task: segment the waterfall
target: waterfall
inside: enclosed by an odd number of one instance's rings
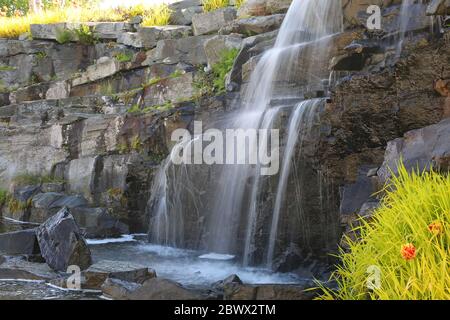
[[[323,90],[323,80],[329,77],[328,67],[330,46],[333,36],[343,31],[343,22],[341,2],[334,0],[304,0],[292,2],[277,37],[274,47],[261,56],[252,74],[246,90],[242,95],[242,107],[219,129],[282,129],[284,122],[280,120],[282,112],[291,114],[287,129],[287,134],[281,171],[274,179],[279,181],[270,225],[270,233],[265,250],[270,263],[274,256],[280,216],[290,170],[290,165],[296,149],[302,146],[301,140],[308,136],[311,122],[317,108],[323,100],[307,100],[295,106],[289,104],[296,100],[301,102],[306,92]],[[224,254],[242,255],[244,266],[251,263],[254,250],[256,227],[260,218],[259,198],[262,191],[263,180],[260,174],[261,165],[236,164],[210,168],[215,174],[203,192],[192,191],[194,184],[190,182],[194,177],[185,166],[175,169],[169,158],[161,167],[155,179],[151,198],[148,205],[148,211],[152,218],[151,241],[168,245],[183,246],[183,237],[187,237],[187,233],[182,230],[187,222],[184,198],[179,194],[190,192],[190,199],[195,198],[197,194],[203,194],[202,213],[205,219],[197,232],[202,234],[197,237],[198,249]],[[249,156],[255,152],[258,146],[251,144],[248,151]],[[236,150],[227,148],[225,152],[227,157],[235,154]],[[272,101],[291,101],[277,106],[272,106]],[[295,88],[286,94],[286,87]],[[207,192],[211,199],[204,199]]]
[[[410,29],[410,24],[416,23],[416,20],[419,20],[425,17],[425,13],[424,8],[420,5],[423,5],[423,0],[403,0],[400,11],[397,41],[396,56],[398,59],[401,55],[408,30]]]
[[[267,257],[267,264],[270,268],[273,261],[277,236],[280,214],[283,203],[291,167],[293,156],[297,145],[301,153],[304,141],[308,138],[311,133],[314,119],[316,115],[318,106],[323,102],[323,99],[315,99],[301,102],[296,108],[292,116],[288,126],[286,147],[285,149],[275,201],[271,224]]]

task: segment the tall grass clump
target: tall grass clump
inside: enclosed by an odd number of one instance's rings
[[[159,5],[155,5],[144,10],[143,15],[142,13],[143,19],[142,26],[161,26],[168,25],[170,22],[171,15],[171,11],[167,4],[161,4]]]
[[[202,3],[204,12],[208,12],[212,11],[225,7],[229,6],[229,0],[202,0]]]
[[[7,190],[1,189],[0,190],[0,208],[4,206],[8,201],[9,199],[9,192]]]
[[[450,299],[450,175],[440,174],[435,171],[423,172],[414,171],[410,174],[401,163],[398,174],[384,190],[385,195],[380,208],[375,211],[373,218],[369,221],[362,221],[362,225],[356,231],[360,232],[359,240],[346,239],[349,244],[349,251],[339,253],[341,262],[331,279],[339,285],[337,291],[323,288],[321,299],[346,299],[404,300]]]
[[[243,5],[246,0],[237,0],[235,1],[235,5],[238,9],[239,8]]]

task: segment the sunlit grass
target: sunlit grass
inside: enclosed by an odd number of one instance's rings
[[[350,252],[341,251],[341,264],[332,277],[338,284],[339,289],[335,291],[323,288],[322,299],[359,299],[394,300],[450,299],[450,176],[433,172],[409,173],[402,164],[399,169],[399,174],[385,190],[386,194],[381,206],[376,212],[372,221],[363,221],[362,226],[357,230],[361,232],[361,241],[348,240]],[[370,290],[368,284],[369,277],[375,270],[380,270],[380,285]]]
[[[202,0],[203,10],[206,12],[214,11],[215,10],[225,7],[229,6],[229,0]]]
[[[66,22],[112,22],[125,21],[137,15],[143,16],[143,25],[148,26],[158,26],[169,24],[171,12],[166,4],[149,6],[139,5],[132,7],[124,7],[105,9],[84,7],[80,8],[71,7],[65,8],[57,8],[45,10],[39,13],[31,13],[25,16],[0,17],[0,38],[15,38],[22,34],[30,32],[30,24],[46,24]]]

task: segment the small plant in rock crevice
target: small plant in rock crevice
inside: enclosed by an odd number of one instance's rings
[[[119,52],[115,54],[114,57],[118,62],[129,62],[133,59],[133,55],[134,54],[130,53]]]
[[[3,189],[0,189],[0,208],[2,208],[8,202],[10,195],[8,191]]]
[[[70,42],[74,41],[75,37],[74,38],[74,34],[72,31],[65,29],[58,29],[56,32],[56,41],[60,44],[66,44]]]
[[[82,25],[78,28],[73,30],[74,33],[79,43],[86,45],[93,45],[100,41],[99,40],[97,36],[95,34],[92,27],[91,27],[87,25]]]

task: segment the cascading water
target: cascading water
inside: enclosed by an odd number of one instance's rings
[[[306,0],[304,1],[294,1],[289,10],[280,31],[274,47],[263,55],[251,77],[249,86],[244,98],[245,105],[233,124],[234,128],[263,128],[271,124],[276,113],[269,108],[271,100],[279,96],[276,85],[279,81],[295,79],[295,68],[290,68],[302,61],[307,61],[304,65],[309,66],[307,70],[301,70],[307,75],[303,83],[305,89],[318,86],[322,78],[315,72],[323,72],[327,67],[316,64],[312,61],[320,61],[317,56],[326,52],[330,36],[342,31],[342,18],[340,5],[337,1],[323,0],[318,1]],[[257,218],[256,199],[259,189],[259,173],[253,168],[249,166],[231,166],[224,169],[221,176],[221,184],[218,189],[210,227],[211,235],[209,250],[223,253],[238,252],[237,243],[238,224],[242,221],[247,224],[245,234],[244,263],[248,263],[250,259],[253,235]],[[246,186],[252,176],[254,181],[250,197],[250,203],[244,203]],[[242,218],[241,214],[248,212],[248,219]]]
[[[406,36],[411,24],[418,23],[417,21],[425,20],[425,12],[423,7],[421,7],[425,5],[423,0],[403,0],[400,11],[397,41],[396,56],[398,59],[401,55]]]
[[[293,2],[284,20],[273,48],[263,54],[256,66],[242,100],[243,106],[232,119],[221,129],[275,129],[275,124],[285,106],[271,107],[272,101],[281,99],[301,101],[307,91],[323,90],[322,80],[328,78],[328,67],[330,43],[334,35],[343,31],[342,10],[340,1],[332,0],[303,0]],[[205,213],[206,221],[201,231],[202,235],[200,248],[216,253],[242,255],[245,265],[252,263],[254,251],[256,225],[259,218],[258,198],[261,191],[262,181],[259,170],[261,165],[234,164],[221,166],[218,170],[217,178],[212,188],[212,197]],[[148,210],[153,217],[152,240],[158,243],[180,245],[182,236],[183,207],[178,196],[169,191],[168,171],[174,170],[168,159],[157,177]],[[267,244],[267,258],[269,265],[274,256],[280,214],[294,150],[298,146],[297,137],[303,138],[308,130],[308,123],[313,117],[321,100],[306,100],[297,105],[291,116],[279,180],[269,237]],[[296,89],[287,95],[285,91],[279,89],[293,84]],[[236,150],[227,148],[225,152],[227,158],[235,155]],[[248,155],[255,152],[257,145],[249,145]],[[180,176],[174,178],[180,180],[174,185],[183,185]]]
[[[293,156],[296,146],[302,151],[303,143],[305,140],[311,133],[313,122],[319,106],[323,101],[323,99],[315,99],[301,102],[296,108],[291,117],[287,131],[287,140],[282,163],[272,218],[267,256],[267,264],[270,268],[274,259],[275,247],[277,236],[281,208],[283,204]]]

